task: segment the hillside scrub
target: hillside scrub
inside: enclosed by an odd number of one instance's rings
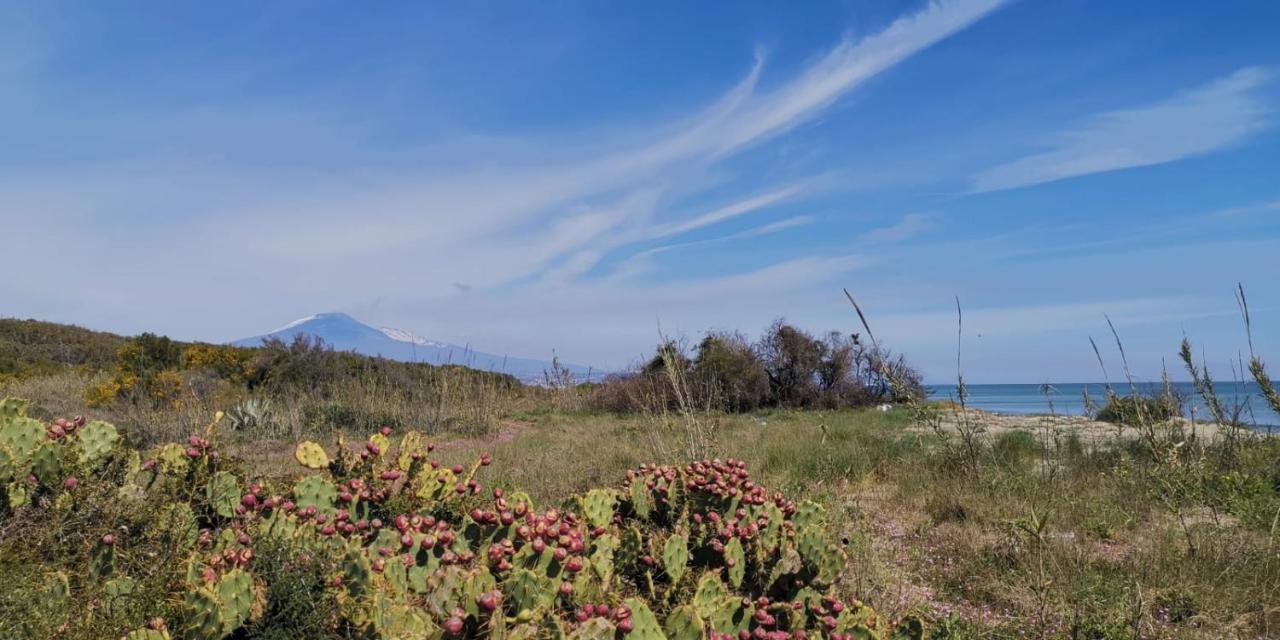
[[[300,336],[289,342],[271,340],[252,348],[176,341],[163,336],[144,334],[131,338],[64,325],[32,321],[0,320],[0,385],[5,392],[34,399],[39,410],[64,415],[94,413],[114,422],[140,446],[183,436],[217,410],[228,413],[230,430],[243,432],[246,437],[295,438],[313,432],[364,431],[387,424],[413,424],[428,431],[485,432],[495,424],[498,414],[543,391],[523,385],[511,376],[454,365],[436,366],[420,363],[405,363],[335,350],[320,341]]]
[[[659,346],[654,356],[634,372],[606,379],[596,390],[591,403],[596,408],[616,412],[634,412],[684,408],[735,413],[770,408],[834,409],[923,400],[925,395],[920,375],[901,358],[881,348],[862,344],[858,337],[832,332],[820,339],[779,319],[753,344],[740,333],[708,332],[690,356],[679,342],[668,341]]]

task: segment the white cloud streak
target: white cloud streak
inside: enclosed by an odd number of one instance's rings
[[[866,243],[880,243],[899,242],[919,235],[934,229],[936,225],[930,215],[915,213],[904,216],[897,224],[871,230],[859,236],[858,241]]]
[[[1154,104],[1096,115],[1080,127],[1059,134],[1052,150],[1027,156],[982,172],[973,179],[973,190],[980,192],[1010,189],[1092,174],[1166,163],[1208,153],[1240,143],[1269,125],[1273,108],[1257,95],[1257,90],[1270,80],[1271,74],[1263,69],[1250,66],[1205,85]]]
[[[786,230],[811,224],[815,219],[811,216],[794,216],[727,235],[701,240],[664,245],[645,250],[634,254],[617,267],[612,277],[616,279],[623,279],[635,276],[652,269],[652,257],[660,254],[695,247],[727,243],[747,239],[757,238],[781,232]]]

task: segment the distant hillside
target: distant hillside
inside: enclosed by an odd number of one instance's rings
[[[7,376],[22,378],[52,373],[70,367],[85,367],[96,370],[105,369],[114,363],[118,350],[127,342],[127,338],[111,333],[91,330],[76,326],[42,321],[0,318],[0,378]]]
[[[298,335],[321,339],[335,349],[404,362],[423,363],[437,365],[456,364],[478,369],[511,375],[525,382],[537,383],[544,379],[544,373],[552,369],[551,361],[501,356],[472,350],[466,347],[431,341],[402,330],[389,328],[377,328],[363,323],[344,313],[321,313],[294,321],[269,333],[231,342],[237,346],[251,347],[261,345],[264,340],[274,338],[288,342]],[[592,372],[587,366],[560,364],[584,382]]]
[[[148,333],[131,337],[69,325],[30,319],[0,318],[0,380],[31,378],[76,369],[92,372],[127,372],[143,379],[161,371],[188,372],[203,369],[216,371],[218,375],[252,387],[311,386],[369,375],[407,381],[427,381],[441,367],[457,370],[477,369],[476,374],[506,388],[520,383],[513,375],[445,362],[440,365],[381,357],[379,353],[365,354],[343,347],[357,336],[336,330],[329,333],[344,342],[340,346],[307,332],[278,333],[243,341],[244,346],[178,341]]]

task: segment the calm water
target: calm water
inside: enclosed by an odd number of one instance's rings
[[[1052,392],[1047,394],[1040,384],[983,384],[966,385],[968,393],[967,404],[972,407],[999,413],[1016,414],[1041,414],[1050,412],[1050,401],[1054,413],[1077,415],[1085,414],[1083,395],[1086,389],[1093,403],[1102,404],[1105,392],[1103,383],[1065,383],[1052,385]],[[1253,383],[1239,385],[1219,382],[1214,385],[1225,408],[1230,408],[1235,402],[1245,406],[1244,422],[1262,425],[1280,425],[1280,417],[1270,411]],[[1190,383],[1173,383],[1174,389],[1186,399],[1189,409],[1194,407],[1196,419],[1204,419],[1209,415]],[[930,398],[942,400],[955,397],[955,385],[932,385],[930,389]],[[1159,391],[1159,385],[1138,384],[1140,393]],[[1126,394],[1130,391],[1127,384],[1113,386],[1117,393]]]

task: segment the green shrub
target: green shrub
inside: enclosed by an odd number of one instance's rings
[[[633,373],[611,377],[592,389],[594,407],[616,412],[655,411],[685,408],[748,412],[767,407],[823,409],[839,409],[920,400],[925,397],[921,376],[900,356],[894,356],[886,350],[861,343],[859,337],[832,332],[820,339],[779,319],[753,345],[739,332],[708,332],[691,358],[681,344],[672,340],[660,345],[655,355]]]
[[[1114,397],[1098,412],[1096,419],[1107,422],[1129,426],[1139,426],[1167,421],[1182,414],[1175,400],[1161,396],[1128,395]]]
[[[323,429],[363,432],[375,431],[386,425],[395,429],[403,426],[399,417],[391,413],[360,407],[355,407],[335,402],[325,404],[304,406],[302,414],[302,422],[309,427]]]

